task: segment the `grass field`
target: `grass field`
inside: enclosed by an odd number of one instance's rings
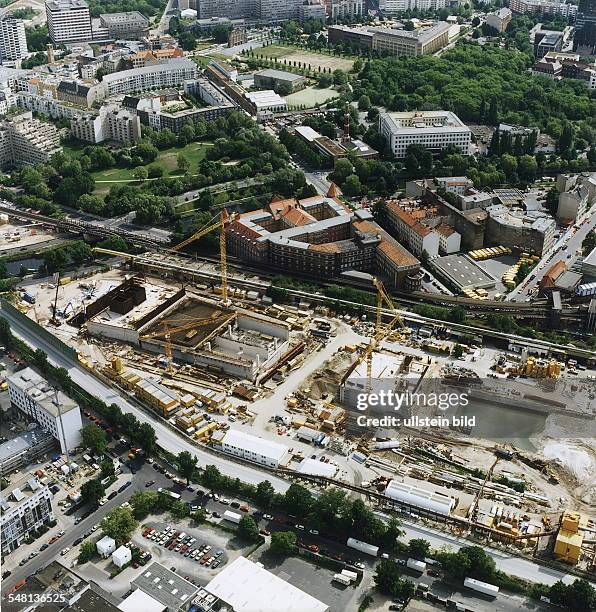
[[[322,103],[330,99],[339,97],[339,92],[331,88],[322,89],[315,87],[309,87],[291,94],[284,98],[289,106],[298,106],[305,105],[309,108]]]
[[[296,47],[275,45],[271,45],[266,47],[255,49],[255,54],[274,59],[287,59],[288,61],[305,63],[310,65],[313,70],[318,70],[318,67],[334,70],[339,69],[346,71],[351,71],[354,61],[353,59],[318,53]]]
[[[197,173],[197,163],[204,158],[207,149],[212,143],[198,142],[193,142],[181,148],[172,148],[160,152],[156,160],[148,165],[158,165],[164,168],[165,171],[164,176],[171,176],[169,177],[181,176],[181,174],[177,169],[177,156],[181,153],[185,155],[189,160],[191,164],[191,168],[190,173]],[[134,181],[133,174],[134,169],[128,168],[109,168],[109,169],[98,171],[92,173],[96,183],[95,194],[107,193],[111,185],[116,182],[127,182]],[[80,150],[72,147],[65,147],[65,153],[75,156],[80,156]]]

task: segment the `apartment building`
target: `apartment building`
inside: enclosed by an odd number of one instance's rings
[[[210,19],[219,17],[233,19],[244,19],[254,17],[257,13],[257,0],[192,0],[189,7],[197,10],[197,15],[199,19]]]
[[[87,4],[84,0],[47,0],[45,5],[46,11],[48,30],[50,38],[54,44],[66,43],[66,44],[84,41],[89,41],[93,39],[91,18],[89,8]]]
[[[327,15],[332,21],[348,18],[352,18],[360,16],[364,14],[366,10],[366,0],[325,0],[325,3]]]
[[[138,11],[102,14],[99,16],[101,27],[106,29],[108,34],[112,38],[120,39],[131,38],[138,38],[148,31],[149,27],[149,20]]]
[[[531,70],[534,75],[539,76],[546,76],[554,80],[566,78],[571,78],[585,81],[587,86],[591,89],[596,88],[596,62],[590,62],[582,61],[579,54],[571,53],[565,53],[549,51],[533,65]]]
[[[394,15],[403,13],[404,11],[419,10],[439,10],[446,7],[448,5],[446,0],[381,0],[380,4],[380,8],[385,15]]]
[[[591,209],[596,202],[596,172],[591,174],[573,175],[559,175],[557,179],[557,189],[559,192],[559,199],[557,211],[557,220],[561,223],[568,224],[577,222],[583,220],[587,211]]]
[[[47,486],[40,484],[36,477],[31,474],[25,478],[10,485],[0,492],[0,538],[2,555],[4,556],[19,548],[33,532],[54,520],[54,515],[52,507],[52,494]]]
[[[29,367],[15,373],[7,378],[9,395],[11,405],[19,410],[31,420],[36,422],[53,435],[59,442],[63,453],[79,445],[81,439],[80,432],[82,425],[80,410],[77,404],[63,393],[51,387],[47,381],[35,371]]]
[[[54,125],[34,119],[30,110],[7,116],[4,120],[0,121],[0,167],[7,165],[39,164],[48,162],[51,156],[62,151],[59,133]]]
[[[104,76],[102,83],[106,96],[117,94],[123,94],[150,90],[154,88],[175,87],[181,87],[186,80],[196,79],[198,73],[197,66],[193,61],[185,58],[175,58],[168,61],[152,66],[118,72]]]
[[[443,22],[439,22],[428,28],[422,28],[412,31],[394,28],[362,26],[358,27],[340,26],[329,26],[328,31],[329,41],[332,43],[351,42],[370,49],[394,56],[416,56],[432,54],[444,47],[448,44],[450,24]]]
[[[141,126],[139,117],[134,113],[116,106],[102,106],[98,112],[79,113],[71,119],[71,134],[78,140],[95,144],[106,141],[122,143],[134,143],[141,140]]]
[[[91,108],[93,104],[103,98],[103,89],[100,85],[94,84],[88,84],[77,81],[62,80],[59,84],[56,90],[56,95],[57,99],[84,108]]]
[[[496,204],[485,209],[488,214],[485,237],[487,244],[518,248],[540,256],[552,248],[555,242],[556,222],[549,214],[539,211],[531,211],[527,212],[520,208],[511,208],[500,204]]]
[[[322,21],[326,21],[326,10],[325,5],[322,0],[307,0],[300,4],[298,10],[298,17],[300,21],[304,21],[313,19]]]
[[[299,14],[299,6],[305,0],[256,0],[256,17],[261,21],[267,21],[271,22],[284,21],[290,19],[297,19]]]
[[[42,114],[53,119],[63,119],[72,120],[85,112],[83,109],[74,107],[70,105],[66,105],[62,102],[53,98],[27,92],[19,92],[14,95],[16,104],[20,108]]]
[[[14,19],[9,13],[0,17],[0,63],[13,62],[17,62],[28,55],[28,50],[23,20]]]
[[[504,32],[509,24],[512,18],[512,11],[504,6],[498,10],[488,14],[485,19],[486,23],[500,33]]]
[[[541,13],[553,15],[559,14],[565,17],[574,17],[578,11],[578,5],[550,1],[548,0],[510,0],[510,8],[512,12],[519,13]]]
[[[463,155],[470,155],[471,131],[454,113],[448,111],[412,111],[408,112],[399,112],[381,113],[379,117],[379,131],[387,140],[395,158],[401,159],[405,157],[409,146],[415,144],[422,146],[434,154],[438,154],[445,148],[450,145],[457,147]]]

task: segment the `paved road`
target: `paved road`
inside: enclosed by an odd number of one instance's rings
[[[142,422],[148,422],[155,430],[158,442],[163,449],[176,454],[183,450],[187,450],[197,457],[200,467],[209,464],[215,465],[224,474],[252,484],[257,484],[265,479],[269,480],[275,489],[280,492],[284,492],[289,486],[288,482],[257,468],[233,462],[223,457],[210,453],[191,444],[175,432],[165,426],[161,420],[146,412],[132,399],[103,383],[77,364],[75,364],[50,345],[21,325],[7,311],[2,311],[2,315],[10,322],[13,333],[33,347],[42,349],[48,356],[50,362],[54,365],[65,368],[73,380],[90,394],[100,398],[108,404],[114,403],[118,405],[123,412],[134,414]]]
[[[553,247],[543,257],[534,269],[515,290],[508,294],[506,300],[509,301],[525,301],[532,290],[536,288],[543,276],[551,269],[553,265],[560,261],[570,262],[590,231],[596,227],[596,205],[593,205],[579,226],[573,225],[559,238]],[[530,281],[531,276],[535,277]]]

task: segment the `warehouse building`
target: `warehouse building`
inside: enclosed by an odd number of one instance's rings
[[[143,597],[134,591],[119,607],[123,612],[136,612],[140,610],[155,612],[161,612],[166,609],[170,612],[176,612],[181,609],[186,610],[199,588],[175,572],[168,569],[159,563],[153,562],[150,566],[145,566],[142,571],[131,583],[131,587],[140,591],[149,597]]]
[[[457,507],[458,499],[449,496],[413,486],[405,483],[398,482],[393,479],[389,483],[384,493],[388,497],[393,498],[397,503],[401,502],[408,506],[426,510],[446,516],[450,515],[452,511]]]
[[[306,86],[307,80],[304,76],[284,71],[272,69],[264,69],[254,74],[254,86],[258,88],[268,89],[272,89],[277,92],[280,87],[288,90],[283,93],[291,93],[302,89]]]
[[[231,429],[226,432],[221,441],[221,447],[224,452],[268,467],[277,468],[286,464],[290,457],[288,446],[273,441],[267,440],[235,429]]]
[[[311,595],[297,588],[264,568],[261,564],[253,562],[241,556],[225,566],[205,587],[205,590],[219,599],[219,609],[227,609],[236,612],[276,611],[293,612],[326,612],[330,609],[327,604],[318,600]]]
[[[497,280],[466,255],[454,254],[437,258],[432,260],[431,265],[433,270],[446,284],[460,293],[465,290],[478,289],[491,289],[495,287]]]

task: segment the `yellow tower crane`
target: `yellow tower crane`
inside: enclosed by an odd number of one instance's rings
[[[208,325],[222,324],[235,317],[235,313],[226,313],[222,314],[220,313],[208,318],[197,319],[195,318],[189,318],[188,322],[182,325],[171,327],[170,325],[174,323],[181,324],[181,319],[168,319],[161,322],[163,329],[149,334],[145,337],[158,338],[162,337],[164,340],[164,350],[167,361],[166,369],[170,374],[173,369],[173,362],[171,337],[173,333],[189,330],[189,334],[196,332],[196,328]]]
[[[225,226],[237,218],[238,214],[236,213],[229,215],[225,209],[222,209],[220,213],[213,218],[189,237],[183,241],[168,250],[176,252],[214,230],[220,229],[219,245],[220,249],[221,274],[222,288],[222,300],[223,304],[229,304],[228,295],[227,268],[226,238],[225,233]]]

